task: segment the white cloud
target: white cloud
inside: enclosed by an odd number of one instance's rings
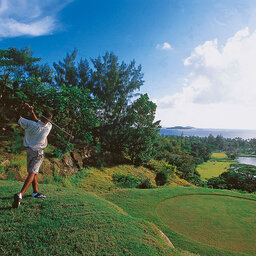
[[[163,42],[165,43],[159,44],[156,45],[156,49],[163,50],[172,50],[173,49],[171,45],[167,42]]]
[[[32,1],[28,0],[0,0],[0,39],[21,36],[25,35],[34,36],[38,36],[43,35],[50,34],[56,30],[59,25],[56,19],[56,14],[72,0],[63,0],[65,1],[57,0],[43,0],[45,1],[35,0]]]
[[[184,79],[184,83],[181,92],[155,100],[158,106],[157,117],[162,120],[162,124],[167,126],[173,124],[190,125],[200,127],[225,128],[249,128],[256,129],[256,120],[253,116],[256,110],[256,31],[250,33],[248,27],[237,32],[233,37],[229,38],[223,46],[219,46],[217,38],[211,41],[207,41],[195,48],[189,57],[184,60],[184,66],[190,69],[190,74]]]

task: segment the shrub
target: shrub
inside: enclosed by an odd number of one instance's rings
[[[12,147],[8,148],[8,152],[11,153],[17,154],[20,153],[24,146],[23,145],[23,139],[18,129],[16,128],[18,127],[14,127],[13,130],[14,132],[10,140],[11,142],[11,146]]]
[[[141,182],[137,187],[141,189],[148,189],[153,188],[153,186],[149,178],[145,178],[145,179],[141,181]]]
[[[112,176],[114,183],[115,183],[119,186],[123,187],[130,188],[138,186],[138,185],[141,181],[142,180],[136,177],[134,177],[128,174],[126,175],[122,174],[118,174],[116,173],[112,175]]]
[[[9,171],[7,175],[7,180],[9,180],[14,181],[15,179],[15,175],[13,171]]]
[[[163,170],[164,169],[168,175],[174,174],[176,171],[176,167],[172,165],[171,165],[166,162],[162,160],[158,161],[160,160],[151,159],[148,164],[145,165],[145,167],[149,169],[155,171],[153,172],[157,173]]]
[[[156,183],[158,186],[162,186],[166,184],[168,181],[168,175],[167,173],[164,169],[159,172],[157,174],[155,178]]]

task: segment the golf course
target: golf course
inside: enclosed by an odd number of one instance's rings
[[[69,189],[52,185],[41,185],[42,189],[46,192],[47,200],[36,200],[30,196],[25,195],[22,201],[22,205],[17,209],[12,209],[11,204],[13,199],[12,195],[19,189],[21,183],[17,182],[4,181],[0,181],[0,255],[91,255],[182,255],[176,249],[172,249],[160,236],[148,221],[132,217],[113,204],[105,200],[80,190]]]
[[[201,188],[167,187],[162,189],[152,190],[128,190],[110,193],[106,195],[106,198],[119,206],[129,214],[135,217],[144,219],[154,223],[166,234],[175,246],[184,250],[196,253],[200,255],[219,256],[234,255],[256,255],[256,249],[255,245],[256,237],[256,221],[255,217],[256,205],[256,195],[242,194],[235,192],[217,190]]]
[[[57,255],[177,255],[236,256],[255,255],[256,225],[255,215],[256,203],[256,195],[250,194],[243,194],[235,192],[192,187],[166,187],[155,189],[126,189],[114,191],[97,196],[79,189],[69,188],[48,184],[42,184],[41,187],[48,199],[34,199],[28,194],[24,196],[21,206],[17,209],[11,209],[12,195],[19,189],[21,182],[4,180],[0,184],[0,220],[1,224],[0,235],[0,255]],[[164,235],[168,237],[174,248],[165,240]]]
[[[228,159],[227,155],[225,153],[221,152],[214,152],[216,153],[212,153],[210,160],[201,164],[197,166],[197,171],[200,173],[202,180],[205,180],[210,178],[219,176],[222,173],[228,170],[231,164],[236,162],[236,161]]]

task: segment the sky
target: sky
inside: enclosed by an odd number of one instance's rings
[[[51,64],[62,59],[76,48],[78,52],[78,57],[89,58],[95,58],[102,55],[107,51],[112,51],[118,56],[119,60],[128,63],[134,59],[137,65],[141,64],[145,82],[141,89],[141,93],[148,93],[150,99],[157,104],[156,120],[160,120],[163,127],[181,125],[202,128],[256,129],[256,119],[254,115],[256,108],[256,0],[114,0],[7,0],[0,0],[0,49],[6,49],[11,46],[21,48],[29,46],[37,57],[42,57],[44,62]]]

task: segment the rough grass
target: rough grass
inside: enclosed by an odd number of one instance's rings
[[[86,170],[87,174],[85,178],[80,182],[80,187],[85,190],[100,193],[113,190],[114,189],[121,189],[116,186],[113,183],[112,175],[116,173],[121,174],[129,174],[135,177],[145,178],[149,178],[152,184],[155,185],[155,174],[151,171],[146,168],[139,166],[141,167],[136,167],[132,165],[117,165],[117,166],[106,168],[99,169],[95,168],[90,168]]]
[[[141,190],[129,189],[120,191],[116,191],[106,194],[105,198],[111,201],[121,207],[129,214],[135,217],[142,218],[154,223],[164,232],[175,246],[184,250],[206,256],[228,256],[255,255],[255,245],[252,243],[256,240],[255,233],[256,225],[255,218],[256,195],[246,194],[241,194],[236,192],[199,188],[166,187],[161,189]],[[211,239],[214,233],[214,240],[219,234],[221,239],[217,242]],[[231,242],[236,243],[235,248],[230,248]],[[199,234],[205,237],[203,241],[198,238]],[[187,233],[182,232],[182,228],[187,228]],[[240,252],[230,250],[236,250],[239,248]],[[203,223],[204,220],[210,223]],[[224,244],[229,245],[229,247],[224,246]],[[242,200],[244,198],[251,200]],[[240,204],[243,209],[240,210]],[[242,233],[239,234],[240,228]],[[220,232],[225,233],[220,235]]]
[[[231,164],[235,163],[235,161],[230,161],[225,153],[221,152],[217,152],[219,153],[214,153],[211,155],[211,159],[209,161],[197,166],[197,170],[200,174],[203,181],[204,180],[214,177],[217,177],[222,173],[228,170]]]
[[[80,190],[69,189],[52,185],[41,185],[39,189],[47,195],[47,199],[36,199],[29,197],[23,197],[22,204],[18,209],[11,209],[12,195],[20,189],[22,183],[6,181],[0,181],[0,255],[91,255],[142,255],[150,255],[154,256],[159,255],[187,255],[170,248],[166,243],[147,221],[129,216],[107,201],[103,199]]]

